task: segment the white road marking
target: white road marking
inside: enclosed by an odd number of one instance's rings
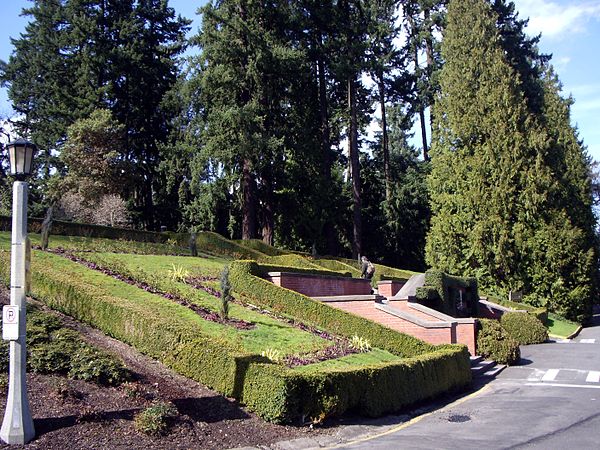
[[[579,343],[590,344],[594,344],[596,341],[596,339],[580,339]]]
[[[545,374],[542,376],[541,381],[545,382],[549,381],[553,381],[555,379],[559,372],[559,369],[548,369]]]
[[[595,383],[599,383],[600,381],[600,371],[589,371],[586,380],[586,382]]]
[[[540,381],[545,374],[546,374],[546,370],[534,369],[533,368],[533,372],[527,377],[527,381]]]
[[[537,383],[533,382],[531,383],[525,383],[526,386],[540,386],[559,387],[580,388],[585,388],[600,389],[600,385],[589,385],[571,384],[549,383]]]

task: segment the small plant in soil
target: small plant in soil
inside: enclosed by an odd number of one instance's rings
[[[229,279],[229,266],[225,265],[221,273],[220,283],[221,289],[221,298],[219,314],[222,320],[227,320],[229,316],[229,303],[232,299],[231,290],[231,285]]]
[[[53,386],[53,390],[55,395],[64,401],[78,401],[83,400],[84,394],[80,391],[71,386],[66,380],[60,379]]]
[[[361,353],[365,353],[371,351],[372,348],[370,342],[366,339],[357,335],[353,335],[351,339],[350,344],[351,347]]]
[[[172,268],[168,273],[171,280],[171,281],[178,282],[185,282],[185,281],[190,275],[188,270],[181,266],[177,266],[174,264],[172,264]]]
[[[135,416],[134,423],[137,430],[146,434],[155,436],[167,434],[170,425],[177,415],[177,410],[173,405],[163,402],[159,402],[147,408]]]
[[[261,352],[261,356],[268,358],[269,360],[275,362],[279,362],[281,359],[280,351],[270,348],[267,349]]]

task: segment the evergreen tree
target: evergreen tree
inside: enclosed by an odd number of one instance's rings
[[[175,82],[178,71],[176,57],[183,50],[185,34],[189,21],[176,16],[165,0],[36,0],[32,7],[23,11],[32,18],[21,38],[13,41],[15,49],[8,62],[4,65],[1,80],[9,86],[9,93],[14,109],[24,117],[18,124],[23,133],[35,141],[46,156],[41,159],[43,180],[49,179],[53,167],[63,170],[54,155],[59,152],[66,136],[67,128],[77,120],[86,118],[96,109],[108,108],[118,122],[125,127],[124,157],[131,163],[129,177],[135,180],[132,191],[128,193],[141,216],[141,224],[149,228],[154,228],[153,192],[161,190],[155,176],[159,163],[158,144],[166,139],[168,121],[161,104],[162,98]]]
[[[429,180],[433,212],[432,227],[427,240],[427,260],[432,266],[453,273],[478,276],[487,289],[523,290],[530,302],[545,305],[572,318],[583,320],[588,313],[593,286],[589,276],[594,253],[585,238],[586,232],[572,221],[561,197],[564,184],[556,175],[557,161],[565,158],[564,148],[555,145],[555,132],[548,125],[548,119],[533,114],[523,91],[519,73],[514,70],[501,43],[496,25],[498,17],[484,0],[452,0],[448,12],[448,24],[443,43],[444,67],[440,75],[441,95],[436,105],[435,144],[432,149],[432,171]],[[581,179],[581,170],[576,178],[585,184],[588,175]]]

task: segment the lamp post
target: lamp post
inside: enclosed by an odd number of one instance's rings
[[[26,384],[26,345],[25,341],[26,329],[26,263],[27,241],[27,204],[28,184],[24,181],[31,173],[32,160],[36,148],[34,144],[23,139],[19,139],[7,145],[10,162],[10,173],[16,180],[13,185],[12,237],[11,256],[11,283],[10,305],[4,307],[3,314],[3,339],[10,341],[9,383],[8,395],[4,417],[0,431],[0,437],[6,444],[24,444],[30,441],[35,435],[33,420],[30,412]]]

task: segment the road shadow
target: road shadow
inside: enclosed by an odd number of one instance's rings
[[[529,359],[525,358],[520,358],[519,362],[515,365],[520,366],[525,366],[533,364],[533,361]]]

